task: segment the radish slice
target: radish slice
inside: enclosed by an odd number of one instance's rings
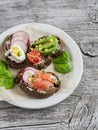
[[[16,41],[12,43],[11,42],[11,46],[17,45],[18,46],[26,53],[27,51],[27,45],[23,43],[25,42],[21,41]]]
[[[26,45],[28,43],[28,39],[24,38],[26,37],[19,36],[15,36],[11,41],[12,43],[16,41],[23,41]]]
[[[22,31],[19,31],[13,34],[13,38],[16,36],[21,36],[27,39],[29,38],[28,34],[26,32]]]
[[[36,69],[31,67],[28,67],[24,69],[24,71],[29,70],[31,70],[35,72],[38,71]]]
[[[29,78],[35,75],[35,72],[29,69],[30,70],[25,70],[22,75],[22,80],[26,83],[30,82],[29,81]]]
[[[13,34],[10,46],[15,45],[15,44],[21,47],[26,54],[27,50],[27,49],[29,45],[29,36],[26,32],[22,31],[18,31]]]

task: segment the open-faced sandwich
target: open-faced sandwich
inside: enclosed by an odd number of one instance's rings
[[[46,56],[51,55],[52,56],[56,56],[60,54],[62,50],[62,40],[58,37],[54,35],[50,35],[48,36],[44,36],[35,41],[32,45],[31,48],[36,49],[43,55]]]
[[[52,57],[54,57],[60,54],[62,49],[62,41],[60,40],[61,39],[53,35],[49,35],[51,36],[44,36],[35,41],[31,46],[29,51],[27,55],[27,59],[29,66],[32,66],[38,69],[43,69],[50,65],[52,61]]]
[[[18,73],[16,78],[15,81],[17,83],[19,83],[20,88],[27,94],[30,96],[32,96],[38,98],[44,98],[49,96],[53,94],[60,89],[60,83],[61,83],[57,75],[51,72],[46,72],[43,70],[38,70],[31,67],[28,67]]]
[[[4,53],[7,63],[11,66],[10,67],[16,68],[20,68],[24,66],[25,66],[26,60],[26,54],[29,48],[30,44],[29,40],[29,36],[26,32],[22,31],[18,31],[13,34],[6,37],[3,43]]]

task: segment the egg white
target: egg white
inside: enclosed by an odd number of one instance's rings
[[[18,46],[16,45],[12,45],[9,52],[10,52],[12,59],[16,59],[14,61],[18,63],[24,61],[26,58],[24,51]],[[14,53],[14,51],[12,51],[13,47],[19,48],[18,49],[20,53],[20,55],[19,56]]]

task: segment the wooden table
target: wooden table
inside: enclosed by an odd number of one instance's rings
[[[84,65],[84,71],[82,79],[76,90],[64,101],[53,107],[41,110],[28,110],[16,107],[2,101],[0,103],[0,130],[98,130],[98,101],[98,1],[96,0],[0,0],[0,33],[13,26],[23,23],[32,22],[36,22],[47,23],[55,26],[63,30],[69,34],[76,42],[80,48],[83,55]]]

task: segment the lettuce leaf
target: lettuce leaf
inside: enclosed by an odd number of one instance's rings
[[[14,78],[11,72],[8,70],[7,65],[4,61],[0,60],[0,86],[2,87],[6,87],[4,88],[9,89],[13,87],[14,85]]]

